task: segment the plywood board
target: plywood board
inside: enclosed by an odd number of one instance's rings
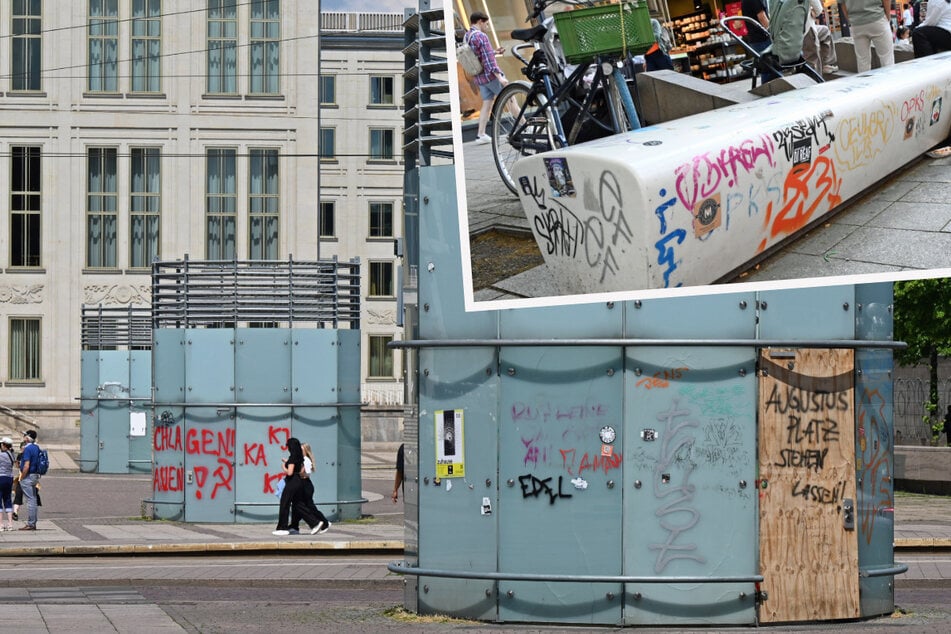
[[[854,420],[854,356],[852,350],[798,349],[761,351],[759,373],[759,436],[760,565],[764,581],[761,588],[769,597],[761,603],[759,621],[765,623],[859,618],[858,551],[856,532],[845,525],[846,501],[856,499]]]

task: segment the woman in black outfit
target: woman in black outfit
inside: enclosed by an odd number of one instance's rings
[[[271,534],[282,536],[290,534],[289,523],[291,508],[293,505],[296,512],[310,525],[317,525],[318,520],[302,502],[303,485],[300,475],[303,471],[304,457],[300,441],[292,436],[287,442],[287,447],[289,454],[288,458],[284,461],[285,485],[281,495],[277,527]]]

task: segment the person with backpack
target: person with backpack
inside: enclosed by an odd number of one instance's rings
[[[40,478],[45,471],[41,454],[45,454],[36,443],[37,433],[33,430],[26,430],[24,434],[24,440],[28,443],[24,448],[20,464],[20,486],[26,501],[27,511],[26,525],[18,530],[37,531],[38,512],[37,507],[37,490]]]
[[[478,124],[476,143],[481,144],[491,143],[491,138],[486,131],[494,100],[508,82],[504,74],[496,62],[496,55],[501,54],[504,49],[494,49],[486,33],[489,29],[489,16],[481,11],[474,11],[470,16],[470,28],[464,37],[464,41],[476,54],[482,65],[482,72],[474,76],[473,80],[479,89],[482,102]]]

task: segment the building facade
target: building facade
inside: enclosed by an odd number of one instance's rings
[[[82,305],[149,306],[151,262],[156,259],[271,260],[359,257],[362,264],[367,332],[396,338],[396,326],[382,323],[396,301],[386,290],[385,262],[394,260],[391,237],[371,235],[371,208],[376,211],[374,230],[395,233],[399,223],[384,218],[378,203],[392,202],[398,214],[398,189],[385,189],[382,182],[402,183],[395,161],[359,166],[317,159],[322,123],[318,97],[320,16],[309,2],[210,0],[200,3],[179,0],[21,0],[0,4],[0,203],[5,216],[0,235],[0,404],[37,421],[48,439],[77,437],[80,375],[80,315]],[[355,130],[337,137],[338,156],[366,155],[369,136],[355,149],[356,130],[400,112],[364,108],[364,122],[330,125]],[[336,189],[328,201],[339,206],[331,235],[318,242],[320,217],[319,173],[331,167]],[[367,351],[379,342],[368,337],[362,342],[364,373],[395,384],[399,369],[371,359]],[[373,84],[366,75],[376,62],[354,61],[348,84]],[[349,178],[375,183],[371,189],[343,182]],[[394,156],[398,156],[398,125],[393,125]],[[383,144],[387,134],[372,135]],[[398,46],[391,56],[401,61]]]

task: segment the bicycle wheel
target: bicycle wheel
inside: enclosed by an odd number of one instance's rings
[[[553,125],[550,120],[550,112],[546,105],[546,97],[532,90],[531,85],[526,82],[511,82],[498,94],[493,107],[491,133],[494,160],[501,178],[510,191],[517,194],[517,186],[512,173],[512,169],[519,158],[550,150],[555,144],[553,137]]]

